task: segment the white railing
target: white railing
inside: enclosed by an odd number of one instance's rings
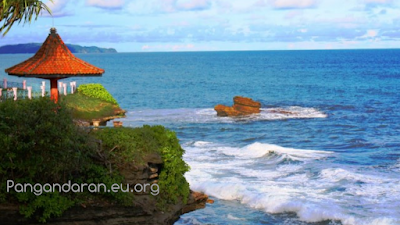
[[[49,96],[49,92],[46,92],[46,82],[42,80],[42,84],[40,87],[40,91],[33,91],[32,86],[28,86],[25,79],[22,83],[14,82],[8,82],[5,77],[0,85],[0,101],[10,99],[16,100],[21,99],[31,99],[33,98]],[[72,81],[74,82],[70,82],[68,87],[67,83],[59,82],[58,87],[59,93],[64,95],[68,95],[68,91],[71,95],[76,92],[76,81]]]

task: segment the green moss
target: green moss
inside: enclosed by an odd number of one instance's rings
[[[118,105],[117,101],[114,98],[101,84],[83,84],[78,87],[78,92],[84,95],[95,98],[105,101],[113,103]]]

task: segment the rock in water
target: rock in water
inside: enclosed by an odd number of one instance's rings
[[[235,96],[233,100],[234,100],[234,106],[230,107],[223,105],[218,105],[214,108],[217,112],[217,116],[226,117],[231,117],[248,115],[256,113],[260,113],[260,109],[261,105],[260,102],[257,102],[249,98],[239,96]]]
[[[223,105],[218,105],[214,108],[217,112],[217,116],[225,117],[230,116],[240,116],[240,113],[233,108],[234,107],[230,107]]]

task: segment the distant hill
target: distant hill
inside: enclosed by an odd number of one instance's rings
[[[42,44],[40,43],[29,43],[27,44],[8,45],[2,46],[0,48],[0,54],[9,54],[28,53],[35,53],[38,51]],[[117,51],[113,48],[101,48],[94,46],[87,47],[78,45],[66,44],[69,50],[73,53],[117,53]]]

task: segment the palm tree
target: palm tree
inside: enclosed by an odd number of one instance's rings
[[[30,22],[34,16],[35,21],[43,10],[48,11],[51,15],[51,11],[49,7],[41,1],[37,0],[0,0],[0,25],[2,21],[3,23],[0,28],[0,32],[4,36],[8,32],[15,22],[22,23],[20,22],[26,23]],[[52,2],[52,0],[49,1]]]

